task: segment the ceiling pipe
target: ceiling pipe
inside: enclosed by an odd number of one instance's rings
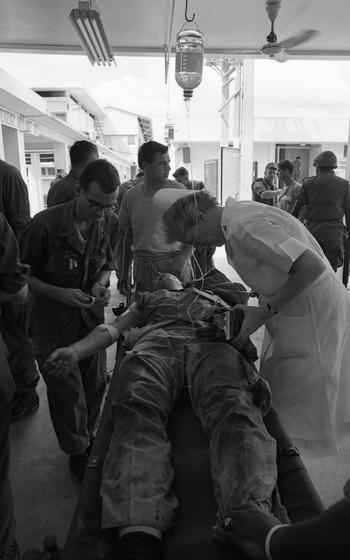
[[[176,0],[172,0],[172,3],[170,19],[167,41],[165,47],[165,84],[169,83],[168,82],[168,78],[170,59],[172,45],[172,41],[174,22],[174,18],[175,6]]]

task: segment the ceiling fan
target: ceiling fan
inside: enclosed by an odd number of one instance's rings
[[[288,55],[293,55],[294,53],[289,50],[304,43],[315,37],[319,34],[319,31],[311,29],[303,30],[293,36],[281,41],[277,41],[277,36],[274,29],[274,25],[281,5],[281,0],[266,0],[266,9],[268,17],[271,22],[271,28],[270,32],[266,38],[267,42],[259,49],[249,49],[240,51],[240,54],[260,54],[266,57],[272,58],[280,62],[283,62],[288,59]]]

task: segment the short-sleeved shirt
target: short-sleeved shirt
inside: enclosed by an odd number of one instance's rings
[[[92,225],[86,243],[82,238],[74,224],[77,199],[65,204],[52,207],[37,214],[27,225],[21,238],[21,259],[30,266],[32,275],[46,283],[64,288],[77,288],[89,294],[92,287],[98,278],[102,270],[115,270],[115,252],[117,232],[117,219],[113,212],[107,213],[99,220],[95,221]],[[40,294],[33,294],[32,299],[32,326],[41,332],[43,325],[49,326],[58,330],[64,326],[75,313],[79,313],[80,309],[67,306],[60,302]]]
[[[299,221],[286,212],[276,208],[260,205],[247,201],[239,201],[229,198],[224,209],[221,223],[224,236],[226,240],[226,250],[228,261],[247,285],[260,294],[270,296],[277,292],[287,280],[290,269],[299,256],[307,249],[313,250],[325,263],[325,256],[315,239]]]
[[[75,199],[80,193],[81,187],[80,188],[79,177],[74,170],[70,170],[67,176],[53,183],[49,190],[47,198],[47,206],[50,207],[68,202]]]
[[[178,250],[182,246],[178,242],[170,244],[166,242],[164,230],[162,229],[161,217],[165,209],[162,205],[157,203],[155,196],[144,196],[143,182],[128,190],[123,199],[119,215],[119,225],[120,231],[131,228],[134,246],[134,251],[141,251],[158,255],[165,255]],[[181,184],[170,180],[165,183],[164,188],[180,189],[184,191],[188,194],[188,190]]]
[[[26,223],[30,220],[30,210],[27,187],[18,169],[0,159],[0,211],[5,217],[8,223],[13,230],[17,239]]]
[[[293,181],[290,185],[286,186],[275,205],[281,209],[290,213],[292,213],[296,200],[302,188],[300,183]]]

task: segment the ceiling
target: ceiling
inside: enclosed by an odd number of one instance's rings
[[[184,22],[185,0],[98,0],[100,14],[114,54],[153,54],[164,53],[171,37],[171,46],[174,46],[177,31]],[[82,50],[76,34],[68,18],[71,9],[78,6],[78,0],[0,0],[0,51],[81,54]],[[320,34],[305,44],[293,49],[287,58],[343,59],[350,58],[350,0],[283,0],[275,28],[280,41],[303,29],[318,29]],[[258,49],[266,42],[269,26],[264,0],[188,0],[188,14],[196,13],[196,21],[204,35],[206,54],[236,56],[241,49]],[[173,9],[173,33],[170,33]]]

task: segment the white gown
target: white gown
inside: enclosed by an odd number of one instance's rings
[[[307,249],[314,251],[327,265],[326,270],[301,296],[270,319],[266,324],[261,360],[260,373],[270,384],[274,404],[287,431],[295,444],[310,456],[318,456],[336,452],[340,436],[350,433],[350,296],[332,269],[315,239],[301,223],[286,212],[272,207],[254,202],[238,202],[230,198],[223,213],[222,224],[223,232],[227,240],[226,249],[228,261],[250,288],[265,296],[273,296],[287,280],[289,270],[295,260]]]

